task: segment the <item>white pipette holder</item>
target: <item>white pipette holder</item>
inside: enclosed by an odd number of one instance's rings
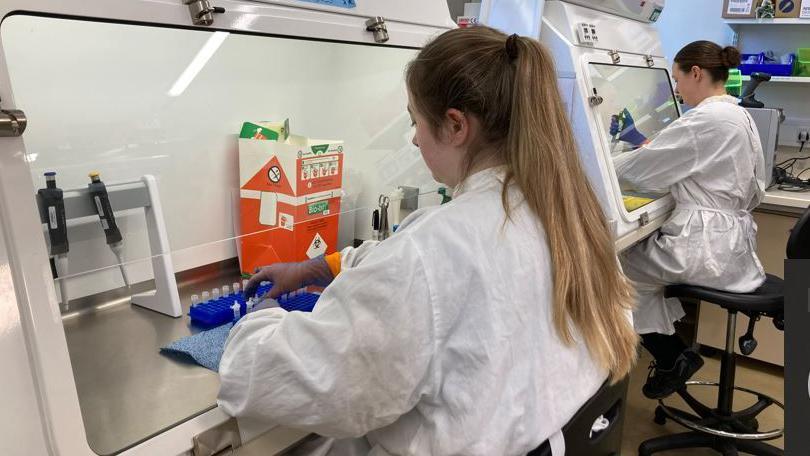
[[[182,312],[167,233],[155,177],[151,175],[144,175],[140,180],[120,183],[105,183],[112,208],[115,213],[132,209],[143,208],[146,221],[156,290],[131,296],[131,303],[173,317],[180,317]],[[98,216],[89,194],[87,187],[63,191],[66,220]],[[37,195],[41,223],[48,223],[48,217],[41,200]]]

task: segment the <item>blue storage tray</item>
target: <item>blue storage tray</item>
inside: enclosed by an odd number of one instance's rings
[[[792,74],[795,60],[795,54],[790,54],[790,63],[786,64],[774,63],[765,63],[765,56],[763,52],[759,54],[742,54],[741,58],[743,62],[747,60],[751,57],[756,57],[757,63],[749,64],[740,64],[738,68],[743,75],[749,75],[753,72],[762,72],[770,74],[772,76],[791,76]]]
[[[244,293],[239,293],[198,304],[189,310],[189,316],[193,323],[205,327],[213,327],[234,321],[232,306],[236,300],[240,306],[240,314],[244,317],[247,307]],[[317,302],[319,295],[312,293],[300,293],[293,296],[284,295],[278,299],[280,307],[288,311],[296,311],[311,312]],[[263,285],[258,288],[256,296],[262,296],[268,292],[273,285]]]

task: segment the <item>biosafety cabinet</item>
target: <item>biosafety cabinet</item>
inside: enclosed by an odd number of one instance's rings
[[[187,316],[191,295],[239,281],[239,205],[241,197],[238,138],[244,121],[289,121],[290,132],[340,141],[343,165],[339,212],[329,214],[317,203],[323,217],[339,217],[339,234],[331,250],[371,236],[372,212],[381,196],[403,191],[402,209],[440,203],[442,196],[412,143],[403,69],[427,40],[454,26],[443,0],[283,0],[247,1],[223,0],[87,0],[79,2],[8,0],[0,4],[0,357],[4,364],[0,385],[5,397],[0,412],[0,454],[43,455],[125,454],[130,455],[209,454],[225,444],[236,446],[258,438],[269,442],[264,453],[283,450],[304,437],[300,433],[227,417],[214,403],[219,384],[216,373],[160,355],[158,348],[194,331]],[[609,158],[626,146],[609,137],[610,116],[627,107],[649,137],[679,116],[652,19],[661,11],[659,2],[610,1],[569,3],[504,0],[501,6],[537,15],[519,21],[525,33],[541,33],[541,40],[552,49],[586,169],[616,231],[620,249],[655,230],[672,206],[669,196],[639,194],[619,186]],[[43,203],[47,172],[64,194],[67,245],[57,255],[50,234],[59,227],[60,214]],[[108,202],[92,195],[88,173],[106,183]],[[506,17],[493,1],[486,14]],[[104,214],[114,212],[119,239]],[[270,167],[266,177],[277,180],[279,171]]]
[[[187,317],[190,294],[237,282],[240,188],[238,138],[243,121],[288,121],[292,133],[342,141],[343,185],[338,248],[371,236],[371,214],[381,195],[406,186],[417,205],[437,204],[442,199],[412,140],[404,78],[404,67],[429,38],[453,26],[445,2],[428,0],[278,1],[85,0],[81,1],[10,0],[0,3],[0,186],[0,357],[3,363],[0,385],[4,398],[0,413],[0,455],[187,454],[195,445],[199,455],[218,448],[217,441],[237,445],[263,435],[279,451],[304,437],[299,433],[229,419],[215,404],[218,382],[216,373],[162,356],[158,348],[193,331]],[[45,172],[55,172],[56,184],[63,190],[69,245],[67,267],[49,264],[48,229],[59,214],[38,211],[37,189],[46,188]],[[101,173],[122,239],[119,260],[107,244],[96,206],[87,197],[89,172]],[[154,288],[170,297],[171,304],[153,311],[147,295]],[[63,294],[70,297],[68,310],[59,310]],[[133,294],[146,294],[145,302],[136,304]],[[132,290],[127,290],[120,270],[125,271]],[[55,282],[53,269],[63,268]]]
[[[552,0],[545,2],[540,37],[541,42],[549,48],[555,59],[561,93],[568,108],[583,165],[614,231],[617,250],[622,250],[647,236],[661,226],[673,207],[672,197],[666,193],[654,194],[640,192],[621,183],[612,164],[613,157],[631,149],[632,145],[619,141],[611,132],[611,118],[626,109],[631,112],[638,130],[650,138],[681,116],[672,85],[669,64],[664,58],[658,33],[653,24],[664,10],[664,1],[612,0]]]

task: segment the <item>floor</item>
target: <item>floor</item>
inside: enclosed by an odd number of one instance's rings
[[[628,406],[624,430],[622,456],[635,456],[639,445],[642,441],[658,436],[682,432],[684,428],[670,420],[663,426],[656,425],[652,420],[657,402],[645,398],[640,391],[646,379],[651,358],[647,352],[642,350],[641,356],[631,376],[628,394]],[[737,362],[736,384],[762,393],[782,402],[784,401],[784,380],[782,368],[755,361],[745,359]],[[719,357],[703,356],[706,362],[703,368],[694,376],[693,380],[718,381],[720,365]],[[782,410],[772,406],[761,414],[759,420],[761,430],[770,430],[782,426],[784,418]],[[660,454],[667,456],[707,456],[720,454],[711,450],[676,450]],[[716,390],[707,388],[705,392],[693,387],[690,392],[704,403],[716,403]],[[735,396],[735,409],[746,407],[755,402],[750,395],[741,393]],[[667,403],[686,408],[682,400],[678,397]],[[780,438],[769,443],[780,448],[784,446],[784,439]]]

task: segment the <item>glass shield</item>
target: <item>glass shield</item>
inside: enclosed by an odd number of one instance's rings
[[[665,69],[636,67],[595,63],[590,63],[589,68],[592,85],[604,101],[596,107],[600,125],[604,128],[603,137],[607,139],[611,156],[636,149],[637,145],[622,139],[621,129],[626,125],[627,112],[632,117],[636,129],[648,139],[654,139],[659,132],[679,117],[674,94],[668,73]],[[625,210],[632,212],[665,195],[638,191],[625,183],[619,181]],[[610,128],[613,119],[618,120],[619,131]]]
[[[62,305],[62,317],[89,445],[99,454],[114,454],[216,406],[218,374],[191,361],[162,354],[159,349],[179,339],[211,328],[190,317],[190,306],[231,296],[255,267],[281,261],[300,261],[375,238],[380,231],[392,236],[395,226],[415,209],[440,204],[451,193],[435,182],[413,143],[403,71],[418,50],[413,49],[43,17],[16,15],[3,19],[1,31],[17,105],[25,107],[29,125],[24,137],[34,188],[49,189],[44,173],[55,172],[55,187],[62,190],[68,246],[65,253],[50,236],[49,226],[60,226],[60,218],[41,194],[19,203],[40,205],[44,242],[52,255],[54,285]],[[381,211],[389,229],[373,230],[374,210]],[[105,185],[107,201],[97,193],[91,173]],[[140,302],[149,293],[158,297],[154,309]],[[171,300],[179,298],[178,317],[172,316]],[[111,235],[112,215],[120,237]],[[381,209],[381,194],[390,199]]]

